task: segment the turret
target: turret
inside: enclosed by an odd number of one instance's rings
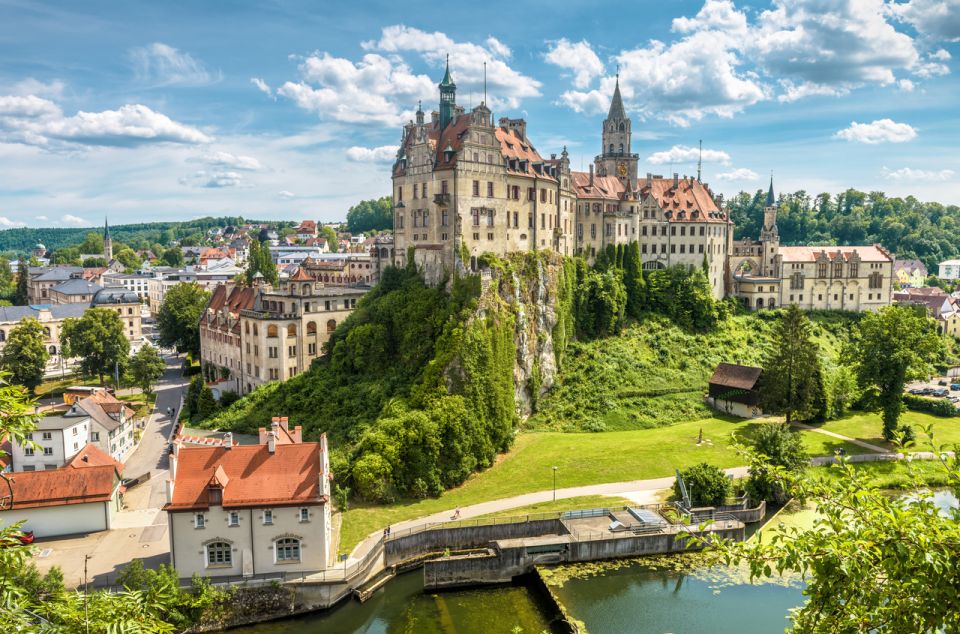
[[[637,178],[638,156],[631,151],[631,121],[626,115],[619,85],[619,75],[617,75],[615,87],[608,115],[603,124],[601,153],[597,161],[600,175],[617,176],[630,190],[636,186]]]
[[[766,200],[764,210],[764,217],[763,226],[760,235],[760,240],[778,240],[778,231],[776,223],[777,217],[777,210],[776,199],[774,194],[772,174]]]
[[[112,239],[111,239],[108,222],[105,216],[105,225],[103,237],[104,249],[104,257],[108,263],[113,259]]]
[[[446,69],[443,79],[439,85],[440,93],[440,116],[439,127],[442,132],[452,121],[454,117],[456,105],[455,101],[456,93],[456,86],[452,79],[449,64],[449,55],[447,55]]]

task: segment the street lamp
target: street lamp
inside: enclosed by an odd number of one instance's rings
[[[553,500],[555,503],[556,499],[556,479],[558,466],[554,466],[552,467],[553,475]]]

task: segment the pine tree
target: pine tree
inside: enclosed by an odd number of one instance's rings
[[[783,314],[774,331],[774,344],[771,352],[765,361],[763,374],[760,381],[761,405],[767,413],[785,414],[787,422],[797,419],[809,420],[818,413],[818,405],[823,397],[818,345],[812,341],[809,318],[795,305],[791,305]]]
[[[218,404],[213,396],[212,391],[207,385],[203,383],[197,399],[196,408],[192,413],[192,419],[195,421],[200,421],[210,417],[218,410]]]
[[[17,281],[13,301],[14,305],[23,306],[28,305],[28,290],[29,270],[27,261],[22,255],[18,261],[18,268]]]

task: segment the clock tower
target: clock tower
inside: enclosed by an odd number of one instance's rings
[[[601,154],[597,156],[595,160],[598,174],[617,177],[632,191],[637,184],[638,155],[631,152],[631,121],[626,115],[619,86],[619,75],[617,75],[615,89],[608,115],[603,124]]]

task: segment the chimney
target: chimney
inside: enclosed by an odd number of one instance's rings
[[[679,174],[674,172],[673,177],[673,187],[674,189],[678,188],[679,184]]]
[[[589,169],[589,185],[591,188],[594,184],[594,168],[593,164],[590,164]]]
[[[167,503],[172,503],[173,494],[174,490],[174,483],[173,479],[168,479],[166,482],[166,499]]]
[[[227,449],[231,449],[233,445],[233,437],[232,432],[227,431],[224,435],[222,440],[223,446]]]
[[[653,181],[652,173],[648,172],[647,171],[646,178],[646,186],[648,187],[652,187],[652,179]]]
[[[274,454],[276,450],[276,434],[273,430],[268,435],[268,439],[267,443],[268,451],[269,453]]]

